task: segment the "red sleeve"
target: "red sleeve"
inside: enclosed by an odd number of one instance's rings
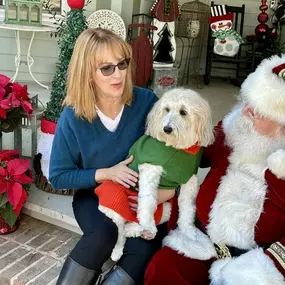
[[[212,155],[218,144],[219,144],[224,141],[224,135],[222,127],[222,121],[221,121],[215,126],[214,130],[214,134],[215,138],[214,143],[203,149],[203,152],[200,165],[200,168],[206,168],[211,166]]]

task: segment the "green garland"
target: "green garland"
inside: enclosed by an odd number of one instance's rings
[[[60,49],[58,63],[58,67],[52,82],[51,95],[50,100],[47,104],[46,112],[44,112],[44,116],[47,120],[56,122],[58,119],[62,110],[62,102],[66,95],[66,85],[67,71],[77,37],[81,34],[81,32],[87,28],[87,24],[83,9],[71,9],[67,14],[66,22],[63,24],[58,32],[59,39],[58,42]]]
[[[244,42],[243,38],[239,35],[239,33],[233,30],[229,30],[229,29],[227,30],[221,30],[213,31],[213,36],[219,39],[220,40],[225,40],[225,38],[230,37],[234,37],[240,44]]]
[[[165,7],[164,12],[165,16],[169,16],[170,11],[172,3],[172,1],[170,0],[165,0]]]

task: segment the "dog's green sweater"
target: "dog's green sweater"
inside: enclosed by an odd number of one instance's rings
[[[129,152],[129,156],[134,154],[134,159],[131,164],[127,165],[134,171],[139,172],[138,167],[140,164],[147,163],[154,165],[162,166],[163,170],[162,176],[161,176],[158,188],[161,189],[173,189],[178,187],[179,185],[184,184],[189,180],[192,175],[197,173],[200,162],[202,152],[202,148],[194,155],[186,152],[183,150],[179,150],[169,146],[166,146],[164,142],[159,141],[149,136],[144,135],[132,146]]]

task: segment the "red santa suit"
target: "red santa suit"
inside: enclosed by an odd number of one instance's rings
[[[148,267],[145,277],[145,285],[169,284],[182,285],[266,285],[285,285],[285,132],[274,138],[269,138],[258,133],[254,128],[249,118],[242,114],[242,108],[248,103],[260,114],[285,125],[285,81],[282,77],[283,72],[271,72],[276,67],[285,64],[285,56],[265,60],[255,72],[248,77],[241,89],[242,104],[234,109],[216,128],[216,138],[214,144],[204,150],[204,159],[208,161],[211,167],[210,171],[202,184],[196,199],[196,210],[194,218],[195,200],[190,201],[188,213],[188,218],[179,216],[178,227],[167,236],[164,241],[164,246],[154,257]],[[190,197],[183,196],[180,201]],[[266,76],[263,83],[262,76]]]

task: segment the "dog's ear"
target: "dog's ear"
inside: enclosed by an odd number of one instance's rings
[[[155,129],[155,125],[157,118],[159,110],[161,110],[161,99],[159,99],[153,106],[149,113],[147,117],[146,124],[146,134],[151,136],[155,134],[152,134],[153,130]]]
[[[205,100],[201,97],[201,101],[199,105],[199,107],[195,113],[195,124],[197,139],[198,145],[201,146],[205,147],[209,145],[214,141],[214,137],[213,126],[210,107],[207,101]]]

